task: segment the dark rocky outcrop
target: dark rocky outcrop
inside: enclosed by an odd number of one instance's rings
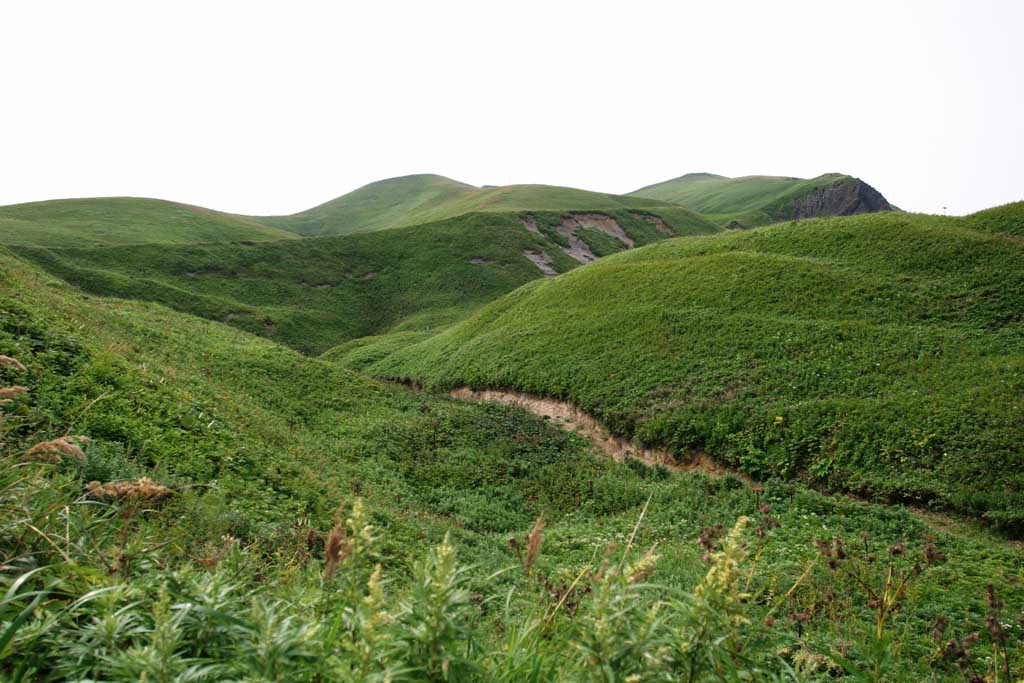
[[[837,216],[895,210],[883,195],[866,183],[856,178],[850,178],[828,186],[816,188],[792,200],[788,212],[792,218],[805,218],[827,216]]]

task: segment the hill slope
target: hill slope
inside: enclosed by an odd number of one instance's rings
[[[724,224],[738,222],[743,228],[801,218],[856,214],[892,210],[893,208],[884,197],[873,188],[857,178],[840,174],[827,174],[808,180],[797,178],[770,176],[751,176],[732,178],[704,173],[694,173],[636,190],[630,196],[650,198],[683,205]]]
[[[593,458],[582,440],[517,410],[455,401],[378,383],[231,328],[151,304],[90,297],[0,250],[0,355],[17,358],[26,368],[0,363],[0,385],[21,384],[26,389],[0,408],[4,422],[0,474],[7,528],[0,545],[8,642],[0,673],[15,680],[135,680],[153,671],[209,680],[352,680],[348,672],[426,671],[437,681],[469,659],[476,681],[519,680],[505,663],[514,651],[531,680],[586,679],[594,663],[585,646],[603,615],[598,583],[576,593],[549,583],[595,569],[611,538],[629,539],[606,566],[624,563],[623,589],[612,587],[616,642],[647,643],[644,633],[665,631],[688,647],[696,617],[711,623],[709,649],[732,637],[744,643],[743,659],[784,676],[790,666],[776,653],[800,647],[824,661],[834,649],[868,671],[873,643],[860,645],[876,620],[849,581],[823,567],[815,541],[825,536],[885,557],[887,547],[903,543],[895,568],[908,573],[927,546],[950,556],[943,566],[915,577],[891,630],[901,637],[885,667],[893,681],[926,680],[936,612],[966,630],[986,633],[985,585],[993,582],[1010,605],[1024,599],[1018,576],[1022,551],[976,531],[935,531],[905,512],[826,497],[776,481],[755,492],[736,479],[650,469]],[[707,618],[685,605],[662,605],[668,587],[713,586],[696,536],[715,546],[714,529],[745,514],[762,522],[742,536],[756,561],[734,549],[728,566],[755,595],[775,595],[778,586],[793,586],[783,602],[720,598],[730,609]],[[86,495],[104,485],[141,483],[141,475],[168,486],[166,499],[142,508],[132,499]],[[83,454],[39,462],[25,456],[29,446],[65,433],[92,437]],[[528,572],[507,539],[526,534],[543,512],[543,546]],[[646,647],[636,658],[615,657],[604,669],[619,677],[653,667]],[[348,532],[336,576],[326,570],[331,527],[340,521]],[[367,605],[387,616],[370,627],[347,627],[352,605]],[[467,568],[456,568],[453,548],[425,557],[424,548],[449,536]],[[431,641],[428,656],[404,645],[437,632],[440,619],[448,636]],[[646,588],[639,568],[657,571],[658,592]],[[523,638],[539,621],[550,618],[542,638]],[[782,614],[816,610],[798,626]],[[756,626],[773,613],[779,621],[768,634]],[[656,629],[645,628],[644,614],[657,616]]]
[[[426,225],[345,236],[239,244],[149,245],[87,249],[52,249],[19,247],[17,251],[88,292],[154,301],[275,339],[307,353],[320,353],[337,344],[360,337],[394,331],[433,329],[457,321],[482,305],[532,279],[567,271],[598,256],[672,236],[718,231],[718,227],[670,207],[663,215],[622,211],[603,214],[515,213],[473,213]]]
[[[437,175],[413,175],[375,182],[312,209],[288,216],[253,217],[253,220],[307,236],[332,235],[371,231],[436,221],[471,212],[544,211],[587,211],[668,208],[666,202],[605,194],[570,188],[542,185],[520,185],[478,188]]]
[[[369,364],[370,372],[387,377],[411,377],[434,387],[507,387],[569,400],[597,415],[616,432],[670,448],[684,460],[699,449],[758,477],[795,477],[824,487],[977,514],[1019,532],[1024,531],[1024,404],[1024,245],[1016,238],[979,231],[972,219],[886,213],[854,217],[800,221],[746,232],[664,242],[621,254],[549,281],[531,283],[488,306],[462,324]],[[1019,219],[1023,204],[1009,212]]]
[[[133,198],[92,198],[55,200],[12,205],[0,207],[0,245],[72,246],[103,246],[146,243],[186,243],[232,241],[261,241],[294,238],[293,234],[246,218],[189,205],[155,199]]]

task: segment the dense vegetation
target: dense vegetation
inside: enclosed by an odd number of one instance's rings
[[[18,248],[20,252],[62,278],[91,293],[155,301],[208,319],[221,321],[276,340],[307,353],[319,353],[348,340],[384,333],[436,328],[466,317],[470,312],[542,274],[523,252],[529,250],[547,253],[555,270],[565,272],[580,264],[561,251],[566,239],[546,226],[559,222],[563,214],[538,212],[528,214],[539,225],[538,234],[527,230],[519,213],[474,213],[428,225],[347,236],[248,244],[141,245],[113,248]],[[640,246],[666,237],[651,224],[634,212],[608,211]],[[662,217],[677,234],[705,233],[718,228],[670,209]],[[590,242],[598,253],[626,249],[626,244],[605,235],[581,232],[581,239]]]
[[[507,387],[569,400],[598,416],[617,433],[671,448],[684,461],[697,449],[755,476],[795,478],[826,489],[850,491],[872,498],[978,515],[1014,534],[1024,533],[1024,424],[1021,420],[1024,375],[1024,245],[1014,237],[974,229],[977,220],[890,213],[796,222],[752,231],[664,242],[614,256],[550,281],[532,283],[486,307],[463,324],[363,365],[378,376],[414,378],[432,387]],[[1024,204],[1001,208],[1001,215],[1021,215]]]
[[[675,203],[690,208],[722,224],[738,224],[744,227],[753,227],[803,217],[795,211],[797,204],[810,194],[831,188],[854,186],[861,181],[846,175],[830,173],[809,179],[775,176],[748,176],[732,178],[706,173],[693,173],[636,190],[628,195]],[[825,210],[815,216],[834,215]]]
[[[260,224],[249,219],[189,205],[153,199],[127,198],[98,198],[94,199],[70,199],[28,203],[0,207],[0,244],[8,245],[67,246],[101,246],[148,243],[185,243],[250,240],[278,240],[295,237],[290,232]]]
[[[267,223],[154,200],[73,200],[0,208],[0,287],[0,679],[16,681],[479,681],[1018,680],[1022,672],[1023,550],[1004,535],[1022,531],[1024,348],[1023,204],[1008,205],[960,219],[894,214],[796,223],[730,234],[684,207],[545,186],[476,189],[432,175],[371,185],[311,212]],[[618,434],[670,448],[683,461],[700,449],[758,480],[609,461],[579,437],[512,407],[466,402],[368,378],[351,367],[440,389],[462,384],[515,388],[571,400],[597,415]],[[613,217],[638,250],[596,227],[577,227],[574,238],[602,260],[579,269],[564,224],[588,212]],[[984,522],[823,494],[817,489],[848,490],[876,499],[972,514]],[[547,279],[523,252],[542,253],[559,276]],[[279,226],[304,234],[361,230],[361,234],[295,240]]]
[[[612,463],[589,455],[585,442],[514,409],[459,402],[376,383],[229,327],[149,304],[91,298],[0,253],[0,386],[9,387],[2,410],[0,670],[10,680],[180,681],[495,680],[801,680],[844,673],[870,680],[959,679],[961,669],[1000,670],[1021,656],[1014,627],[995,635],[984,624],[992,613],[1011,622],[1024,593],[1017,582],[1022,552],[967,526],[934,528],[905,512],[821,495],[774,479],[755,491],[739,480]],[[974,631],[986,634],[969,654],[942,648]],[[937,645],[931,633],[939,616],[947,625]],[[986,603],[986,583],[998,592]]]

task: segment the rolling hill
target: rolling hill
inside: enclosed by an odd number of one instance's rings
[[[378,230],[437,221],[471,212],[584,211],[671,209],[668,203],[643,198],[611,195],[570,188],[542,185],[519,185],[479,188],[440,176],[424,174],[388,179],[372,183],[312,209],[288,216],[250,217],[255,221],[306,236],[334,235]]]
[[[0,245],[73,246],[89,247],[149,243],[181,243],[277,240],[295,238],[293,234],[246,218],[189,205],[153,199],[119,197],[115,198],[69,199],[27,203],[0,207]]]
[[[847,215],[894,210],[887,200],[873,188],[859,179],[840,174],[830,173],[811,179],[771,176],[749,176],[732,178],[706,173],[692,173],[674,179],[639,189],[628,195],[669,202],[688,207],[724,225],[739,227],[751,227],[801,218]]]
[[[351,680],[411,670],[438,680],[493,681],[588,679],[595,659],[584,649],[594,632],[644,647],[635,657],[614,656],[607,670],[676,672],[694,647],[729,662],[742,646],[742,665],[787,677],[794,651],[836,668],[838,642],[849,667],[871,667],[875,618],[851,581],[819,561],[822,536],[893,557],[878,564],[915,577],[890,627],[901,639],[886,661],[887,676],[904,682],[929,678],[934,616],[939,613],[965,629],[985,630],[985,585],[994,583],[1010,605],[1024,598],[1018,581],[1022,550],[978,530],[946,522],[938,529],[906,512],[827,496],[776,479],[755,490],[740,480],[595,458],[584,440],[517,409],[459,401],[377,382],[225,325],[147,303],[87,295],[0,248],[0,387],[21,386],[1,404],[0,480],[5,529],[0,538],[5,639],[0,672],[17,680],[135,680],[153,673],[195,680]],[[499,309],[555,288],[567,296],[560,322],[577,310],[581,281],[603,272],[604,261],[521,289]],[[607,259],[616,269],[656,257],[659,270],[688,240],[675,240]],[[643,308],[652,304],[643,279],[636,287],[595,289],[615,312],[631,294]],[[730,571],[755,598],[741,599],[712,581]],[[38,446],[60,438],[76,438],[82,450],[39,451]],[[1004,239],[969,235],[988,257]],[[637,345],[637,367],[645,373],[650,346]],[[545,330],[520,328],[512,334],[535,340]],[[923,553],[941,565],[913,568]],[[574,592],[570,582],[586,573],[587,587]],[[594,377],[593,367],[580,360],[580,378]],[[653,662],[646,652],[679,653]],[[697,238],[696,254],[711,241]],[[793,588],[778,601],[779,585]]]
[[[475,309],[531,280],[563,272],[601,256],[675,235],[707,234],[721,229],[683,209],[672,207],[661,213],[617,210],[603,213],[476,212],[425,225],[342,236],[238,244],[146,245],[94,248],[15,247],[19,253],[90,293],[154,301],[274,339],[307,353],[316,354],[353,339],[390,332],[435,329],[463,318]]]
[[[1024,243],[992,225],[1014,231],[1024,213],[1024,202],[964,218],[888,213],[798,221],[749,231],[663,242],[610,257],[552,280],[529,283],[441,334],[377,356],[363,365],[377,376],[414,379],[430,387],[508,388],[568,400],[594,414],[618,434],[670,449],[684,462],[699,450],[758,478],[795,478],[827,489],[977,515],[1016,533],[1024,532],[1024,424],[1020,419],[1024,384]]]

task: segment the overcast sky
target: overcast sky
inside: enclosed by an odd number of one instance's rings
[[[232,2],[222,1],[33,2],[0,4],[0,204],[70,196],[150,195],[248,214],[293,213],[382,178],[431,171],[474,184],[546,183],[619,193],[690,172],[813,176],[834,170],[860,176],[905,210],[962,213],[1024,198],[1024,4],[1021,0],[817,1],[531,2]]]

